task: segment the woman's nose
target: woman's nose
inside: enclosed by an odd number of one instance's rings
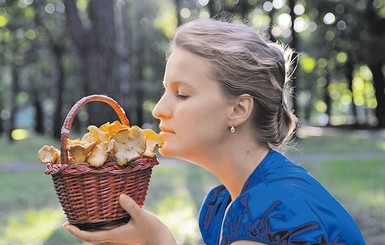
[[[170,108],[171,107],[167,106],[167,101],[165,95],[163,95],[159,100],[155,106],[152,111],[152,114],[155,118],[160,119],[164,119],[170,117],[170,112],[171,114]]]

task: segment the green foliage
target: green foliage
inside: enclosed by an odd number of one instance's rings
[[[310,55],[303,54],[300,60],[301,67],[305,72],[309,73],[313,72],[314,69],[316,65],[316,60],[309,56]]]
[[[159,11],[157,16],[154,21],[154,25],[158,28],[164,33],[167,38],[172,38],[173,34],[174,36],[175,29],[177,26],[177,22],[176,18],[175,9],[174,9],[170,6],[172,3],[161,2],[160,5],[160,11]]]
[[[160,82],[163,76],[166,52],[169,40],[175,31],[179,16],[182,23],[197,18],[207,18],[214,14],[222,17],[231,16],[238,20],[245,17],[254,27],[265,31],[266,36],[292,47],[293,33],[298,39],[298,44],[295,48],[300,55],[298,70],[294,80],[297,92],[293,99],[298,99],[297,116],[313,124],[344,124],[356,123],[374,126],[376,122],[375,110],[379,109],[378,96],[384,96],[381,92],[376,94],[373,84],[382,82],[371,77],[361,78],[362,66],[369,70],[368,63],[374,60],[383,62],[384,34],[381,28],[384,22],[384,5],[381,0],[341,1],[312,1],[296,0],[294,8],[290,9],[290,1],[263,1],[259,0],[237,1],[200,1],[186,0],[176,10],[177,2],[148,0],[144,1],[122,0],[115,5],[116,29],[117,33],[115,65],[116,87],[123,88],[115,96],[123,105],[133,123],[156,123],[144,101],[155,102],[162,90]],[[13,107],[29,107],[35,97],[39,97],[44,105],[46,123],[49,123],[55,111],[62,111],[62,118],[74,102],[83,96],[87,87],[82,76],[86,73],[81,70],[84,64],[75,45],[68,32],[65,8],[62,0],[46,0],[42,1],[0,1],[0,67],[1,71],[0,84],[0,101],[4,121],[10,118],[4,115],[19,113]],[[76,1],[80,19],[86,28],[89,24],[89,0]],[[56,102],[59,84],[64,84],[59,90],[63,93],[63,102]],[[26,98],[13,103],[13,98],[20,98],[20,93]],[[57,81],[59,72],[63,72],[63,81]],[[349,64],[353,64],[352,71],[347,71]],[[356,107],[359,115],[352,113]],[[344,88],[333,84],[345,84]],[[17,82],[13,74],[18,74]],[[353,80],[353,87],[348,84]],[[353,75],[352,79],[347,77]]]
[[[360,66],[356,71],[355,76],[353,80],[353,89],[354,103],[357,105],[361,106],[365,106],[369,108],[374,108],[377,106],[377,102],[375,98],[375,91],[373,87],[372,80],[372,74],[370,70],[367,66]]]
[[[0,15],[0,27],[5,26],[8,22],[8,18],[6,16],[2,15]]]

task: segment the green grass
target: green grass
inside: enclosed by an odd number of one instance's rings
[[[170,227],[177,239],[179,244],[198,244],[199,236],[199,231],[197,222],[198,212],[202,201],[207,192],[219,183],[205,171],[197,166],[193,165],[187,165],[183,164],[179,166],[158,166],[154,168],[151,183],[146,201],[145,207],[160,216],[165,223]]]
[[[43,170],[31,170],[19,172],[1,170],[1,166],[10,165],[21,162],[25,162],[29,164],[38,164],[36,157],[37,150],[44,144],[50,144],[58,147],[59,143],[44,137],[34,136],[23,140],[9,144],[4,138],[0,138],[1,149],[0,164],[0,216],[0,245],[17,244],[60,244],[79,245],[83,243],[70,235],[61,228],[61,224],[65,221],[65,217],[57,200],[50,177],[43,174]],[[385,140],[373,139],[352,134],[342,135],[306,136],[300,139],[295,146],[296,150],[290,152],[303,154],[322,153],[332,154],[355,152],[367,153],[368,159],[360,160],[349,158],[349,154],[343,154],[348,158],[336,160],[321,160],[311,163],[303,162],[304,166],[331,191],[356,218],[361,223],[364,234],[372,235],[370,222],[375,221],[377,226],[385,225],[385,191],[383,183],[385,176],[385,160],[377,157],[376,153],[384,153]],[[170,227],[177,237],[179,244],[197,244],[199,240],[199,232],[197,224],[197,217],[200,204],[209,189],[218,184],[214,178],[198,166],[181,164],[155,166],[145,206],[146,209],[157,214]]]
[[[55,194],[52,184],[52,181],[50,177],[45,175],[41,172],[33,171],[29,172],[0,172],[0,181],[2,188],[0,188],[0,212],[9,213],[15,210],[32,209],[37,209],[41,207],[50,207],[50,208],[58,206],[58,202],[50,197]],[[5,216],[0,215],[0,220]]]
[[[385,240],[381,237],[381,241],[375,241],[377,236],[382,236],[385,225],[385,189],[384,185],[385,173],[385,159],[379,159],[375,157],[364,161],[355,159],[343,160],[332,160],[322,161],[317,164],[305,164],[305,166],[345,207],[352,215],[359,225],[368,245],[371,244],[385,244]]]
[[[34,135],[26,139],[9,143],[4,137],[0,139],[2,154],[0,158],[0,185],[7,188],[0,188],[0,222],[5,225],[0,226],[0,245],[17,244],[27,244],[31,245],[38,244],[59,244],[78,245],[83,243],[66,232],[60,227],[66,220],[55,193],[50,176],[44,175],[44,166],[37,161],[37,151],[45,144],[53,145],[59,149],[59,142],[45,137]],[[207,191],[217,183],[208,173],[196,166],[183,164],[174,166],[155,166],[146,200],[145,208],[159,215],[173,231],[180,244],[196,244],[199,239],[199,233],[196,219],[200,204]],[[25,162],[29,167],[34,164],[42,170],[26,170],[22,168],[18,171],[1,171],[1,166],[16,164]]]
[[[306,165],[307,169],[317,178],[340,199],[359,202],[363,206],[373,209],[378,208],[385,209],[385,188],[383,184],[385,177],[385,159],[371,159],[363,161],[351,159],[352,160],[344,160],[332,161],[330,160],[321,162],[315,166],[310,166]]]
[[[374,139],[352,133],[340,135],[341,134],[333,135],[313,136],[305,135],[297,140],[294,151],[299,150],[307,154],[312,153],[335,153],[358,152],[372,152],[385,151],[385,139]]]
[[[356,197],[358,193],[370,197],[369,199],[360,197],[358,199],[365,205],[372,208],[378,207],[381,208],[385,208],[384,186],[381,184],[385,178],[385,159],[371,159],[363,161],[351,159],[351,160],[332,161],[330,160],[321,162],[315,166],[308,166],[308,169],[318,178],[322,180],[324,185],[338,194],[339,194],[342,199]],[[356,191],[352,193],[347,191],[351,189]]]
[[[37,151],[45,144],[52,145],[59,149],[60,147],[60,142],[51,138],[41,136],[33,134],[29,134],[27,138],[23,140],[16,140],[11,142],[5,137],[0,137],[1,154],[0,157],[0,164],[16,162],[30,162],[37,161]]]
[[[0,227],[0,245],[17,244],[40,244],[44,241],[49,241],[50,237],[54,234],[64,221],[64,216],[55,194],[50,176],[44,175],[42,171],[10,172],[2,171],[0,174],[0,184],[3,188],[0,188],[0,222],[4,225]],[[78,242],[81,242],[65,233],[65,240],[59,237],[51,244],[78,244],[82,244]],[[59,239],[64,243],[61,243]],[[50,244],[49,242],[44,244]]]

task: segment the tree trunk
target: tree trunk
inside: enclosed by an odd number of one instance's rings
[[[57,74],[58,72],[57,80],[55,81],[57,90],[54,92],[56,92],[55,101],[55,109],[53,121],[54,122],[53,131],[53,137],[57,139],[60,139],[61,135],[61,128],[64,120],[62,115],[63,101],[63,95],[65,79],[65,73],[64,66],[62,62],[62,58],[64,53],[64,48],[61,44],[57,44],[53,43],[53,48],[56,66]]]
[[[243,19],[245,20],[248,19],[248,15],[251,9],[251,6],[249,2],[247,1],[241,1],[238,3],[240,6],[240,10],[242,18]]]
[[[369,27],[368,30],[371,35],[371,37],[368,41],[367,45],[369,49],[368,65],[372,72],[373,76],[373,85],[375,89],[375,96],[377,101],[377,105],[376,109],[375,114],[378,120],[377,127],[381,128],[385,128],[385,78],[383,73],[382,68],[385,64],[385,57],[384,52],[380,52],[385,48],[384,44],[385,32],[385,18],[379,15],[377,11],[374,8],[374,0],[368,0],[366,8],[366,16],[369,23]]]
[[[296,0],[289,0],[288,3],[290,11],[291,21],[291,27],[292,39],[289,46],[297,52],[299,52],[299,47],[298,36],[294,29],[294,21],[296,17],[294,12],[294,8],[296,3]],[[298,83],[299,79],[298,78],[299,72],[296,71],[298,70],[294,70],[292,74],[293,79],[292,80],[292,84],[293,92],[294,96],[292,96],[292,107],[294,111],[294,113],[297,113],[298,107],[297,103],[298,87]]]
[[[115,40],[114,5],[114,1],[96,0],[89,1],[88,12],[89,22],[88,26],[84,25],[80,19],[75,0],[66,0],[65,2],[68,25],[73,39],[79,51],[83,67],[85,95],[94,94],[105,94],[114,98],[117,91],[114,74],[115,52]],[[114,112],[106,107],[102,106],[98,103],[92,103],[87,105],[89,117],[88,124],[100,125],[108,121],[116,120],[116,116]]]
[[[176,13],[177,21],[177,26],[178,26],[182,25],[182,19],[180,14],[181,8],[181,4],[180,0],[174,0]]]
[[[38,89],[34,88],[33,89],[33,102],[35,110],[35,122],[34,129],[37,134],[42,135],[43,135],[45,130],[44,119],[44,113],[43,106],[39,97],[39,94]]]
[[[14,64],[11,68],[12,79],[11,86],[10,107],[10,115],[8,131],[8,136],[9,142],[13,142],[12,132],[16,127],[15,123],[16,115],[18,109],[16,101],[17,96],[20,91],[19,80],[19,75],[18,68]]]
[[[223,11],[223,7],[222,9],[221,3],[218,7],[215,0],[209,0],[207,6],[209,13],[210,17],[214,19],[218,19],[221,18],[221,14]]]
[[[135,105],[134,109],[135,113],[135,120],[133,123],[139,126],[142,126],[144,122],[143,103],[143,85],[145,81],[144,67],[148,59],[149,60],[147,47],[151,46],[148,43],[147,28],[146,24],[142,24],[141,27],[142,30],[138,33],[136,43],[139,43],[135,51],[135,56],[137,57],[137,61],[135,64],[134,70],[136,71],[136,75],[133,84],[133,89],[135,101]],[[138,17],[139,20],[146,15],[143,3],[137,3],[137,7]]]
[[[310,122],[311,120],[312,113],[314,110],[314,96],[309,96],[309,100],[307,102],[304,106],[303,111],[303,118],[300,119],[303,120],[306,122]],[[315,86],[308,86],[310,87],[303,89],[309,92],[311,94],[315,93]]]
[[[130,102],[129,94],[131,87],[131,76],[130,53],[130,49],[132,46],[129,33],[130,33],[130,24],[131,20],[129,17],[129,9],[133,9],[131,5],[132,3],[121,1],[118,10],[120,11],[117,25],[121,27],[117,29],[120,30],[120,39],[119,44],[120,44],[118,56],[119,58],[119,82],[117,86],[119,87],[119,101],[126,113],[126,115],[130,120],[130,112],[129,108]]]
[[[381,128],[385,128],[385,81],[384,76],[382,70],[382,66],[385,64],[378,62],[371,62],[369,65],[373,75],[373,85],[375,89],[375,94],[377,102],[377,105],[375,113],[376,116],[378,121],[377,127]]]
[[[272,29],[274,25],[273,24],[274,17],[276,10],[274,8],[269,12],[268,16],[269,14],[270,21],[271,21],[269,26],[266,28],[268,28],[269,40],[273,42],[276,42],[277,41],[276,37],[272,34]]]
[[[3,108],[1,109],[0,110],[0,138],[3,135],[4,131],[4,118],[5,120],[4,116],[1,115],[2,110],[6,111],[5,102],[3,98],[4,94],[4,91],[1,91],[0,94],[0,108]],[[0,62],[0,66],[4,65],[2,64],[4,63]],[[2,72],[1,68],[0,67],[0,72]]]
[[[3,134],[4,130],[4,120],[2,116],[0,114],[0,138]],[[0,95],[0,108],[5,108],[4,104]]]
[[[331,78],[330,77],[330,69],[327,69],[325,78],[326,80],[326,82],[324,88],[324,101],[326,105],[326,112],[325,112],[328,117],[327,125],[330,125],[331,123],[331,118],[332,114],[331,111],[332,105],[332,101],[330,97],[329,88]]]
[[[357,108],[354,102],[353,80],[353,69],[354,69],[352,60],[350,55],[346,63],[345,70],[345,76],[348,82],[348,87],[351,92],[352,96],[352,102],[351,104],[352,114],[354,118],[354,127],[357,128],[359,127],[358,117]]]

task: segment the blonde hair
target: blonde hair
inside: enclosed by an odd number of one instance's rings
[[[285,85],[289,79],[292,52],[290,48],[285,48],[278,44],[267,41],[253,28],[246,24],[226,22],[219,20],[207,19],[209,20],[194,20],[183,25],[178,28],[170,46],[169,55],[177,46],[209,60],[214,78],[229,96],[237,96],[248,93],[254,101],[253,121],[257,139],[261,143],[270,147],[278,147],[292,134],[296,126],[297,119],[293,113],[289,110],[284,98]]]

